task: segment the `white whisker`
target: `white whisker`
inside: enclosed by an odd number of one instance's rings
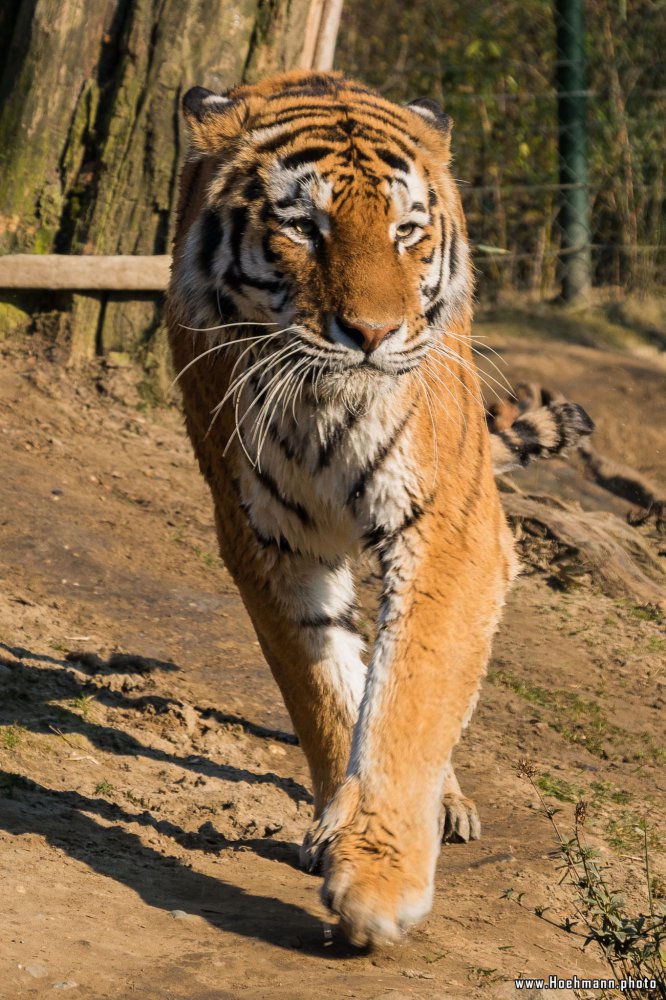
[[[226,401],[238,391],[259,369],[263,367],[262,377],[286,355],[297,352],[299,348],[297,343],[289,342],[277,351],[271,353],[266,357],[255,360],[247,369],[243,370],[237,378],[232,378],[241,359],[237,361],[231,374],[232,379],[223,398],[216,406],[212,412],[215,413],[223,407]],[[244,354],[250,350],[246,349]]]
[[[271,334],[262,334],[255,337],[243,338],[226,342],[221,344],[218,344],[194,357],[174,378],[169,387],[170,390],[178,381],[184,373],[202,358],[220,350],[250,341],[253,342],[260,340],[265,342],[273,338],[286,331],[278,331]]]
[[[212,332],[233,327],[242,326],[271,326],[280,325],[276,322],[237,321],[216,326],[201,328],[190,327],[183,324],[177,324],[182,329],[192,332]]]
[[[270,395],[266,397],[263,408],[266,412],[267,416],[263,422],[263,430],[257,443],[257,465],[260,469],[260,459],[266,437],[270,428],[273,413],[279,407],[286,408],[284,398],[288,393],[292,382],[300,372],[300,366],[307,363],[307,361],[299,361],[295,367],[290,369],[283,380]],[[271,406],[273,412],[270,412]]]
[[[432,365],[438,362],[435,358],[431,357],[424,363],[424,368],[430,378],[437,382],[452,400],[455,403],[466,430],[466,419],[461,407],[458,399],[450,386],[446,384],[443,378],[438,372],[433,369]],[[464,388],[468,388],[451,372],[447,366],[447,373],[452,375]],[[446,410],[448,416],[448,408],[444,403]],[[477,403],[480,401],[475,399]]]
[[[422,386],[423,394],[429,413],[433,435],[434,465],[434,469],[433,478],[431,486],[431,492],[435,487],[437,478],[438,466],[438,442],[436,425],[432,408],[430,403],[428,387],[423,377],[419,372],[415,372],[416,377]]]
[[[240,420],[236,419],[236,428],[228,440],[222,455],[226,455],[234,436],[238,435],[242,443],[242,437],[240,431],[241,426],[253,408],[271,387],[276,379],[281,377],[282,372],[278,372],[252,399]],[[222,403],[217,405],[216,411],[208,431],[209,432],[221,408]],[[292,353],[297,353],[299,349],[298,345],[286,345],[293,348]],[[283,354],[278,360],[283,361],[292,354]],[[266,360],[275,362],[275,358],[272,356]],[[253,468],[257,464],[250,459]]]
[[[502,398],[498,393],[496,389],[490,384],[492,382],[505,392],[505,387],[497,380],[490,375],[479,372],[473,364],[455,352],[441,345],[431,347],[431,353],[432,353],[456,362],[466,371],[471,375],[478,378],[501,402]]]
[[[511,394],[515,396],[515,392],[509,380],[492,359],[486,356],[485,351],[489,351],[495,355],[505,365],[509,364],[503,359],[499,353],[489,346],[485,346],[482,352],[471,344],[471,350],[479,357],[484,357],[486,361],[492,365],[500,377],[504,386]],[[467,343],[467,338],[455,334],[447,330],[445,335],[461,343]]]

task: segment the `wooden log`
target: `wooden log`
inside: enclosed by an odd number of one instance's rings
[[[110,256],[80,255],[48,255],[19,254],[0,256],[0,288],[5,290],[30,289],[85,291],[149,292],[163,292],[168,282],[171,259],[169,255],[114,255]]]
[[[554,567],[563,575],[587,574],[607,595],[653,604],[666,611],[666,576],[658,555],[646,539],[624,521],[611,513],[583,511],[578,505],[547,495],[529,495],[516,493],[502,494],[502,502],[510,523],[521,528],[524,535],[533,536],[537,550],[542,543],[546,550],[545,566],[553,565],[551,544],[556,543],[566,557],[566,567],[556,561]]]

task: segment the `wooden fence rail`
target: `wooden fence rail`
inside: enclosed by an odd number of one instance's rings
[[[100,292],[104,291],[127,292],[164,292],[168,283],[171,259],[168,255],[145,256],[125,255],[111,256],[19,254],[0,256],[0,290],[34,289]]]

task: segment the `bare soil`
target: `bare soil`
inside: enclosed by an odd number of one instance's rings
[[[548,573],[528,567],[512,592],[479,707],[458,751],[458,774],[467,794],[476,799],[484,825],[481,842],[442,848],[433,913],[401,946],[374,954],[353,951],[344,943],[318,900],[319,879],[299,871],[296,848],[312,813],[307,769],[238,595],[218,557],[208,494],[195,466],[176,407],[151,407],[142,397],[142,383],[133,370],[101,366],[74,375],[34,340],[4,349],[0,379],[0,996],[5,1000],[69,995],[87,1000],[354,997],[377,1000],[514,997],[514,976],[604,974],[601,956],[535,916],[528,907],[548,905],[555,920],[574,913],[573,892],[560,884],[558,844],[533,790],[515,771],[519,758],[535,761],[546,802],[560,809],[555,821],[568,836],[577,799],[589,801],[588,839],[602,850],[631,907],[646,909],[642,821],[647,821],[655,894],[664,893],[666,643],[663,620],[649,607],[613,600],[585,585],[565,592],[551,589]],[[598,450],[665,479],[666,378],[654,358],[549,341],[510,339],[503,329],[490,332],[510,364],[511,377],[542,381],[586,406],[596,421]],[[563,489],[590,505],[607,502],[560,461],[534,471],[523,482]],[[509,887],[525,894],[522,908],[502,894]]]

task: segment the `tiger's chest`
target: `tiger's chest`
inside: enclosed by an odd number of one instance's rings
[[[257,441],[251,431],[244,435],[240,455],[241,467],[240,482],[242,503],[257,538],[267,545],[278,545],[282,551],[291,551],[333,562],[343,553],[399,528],[424,493],[424,479],[411,425],[414,409],[408,402],[397,406],[388,399],[378,399],[359,414],[334,404],[314,408],[306,403],[293,413],[274,415]]]

